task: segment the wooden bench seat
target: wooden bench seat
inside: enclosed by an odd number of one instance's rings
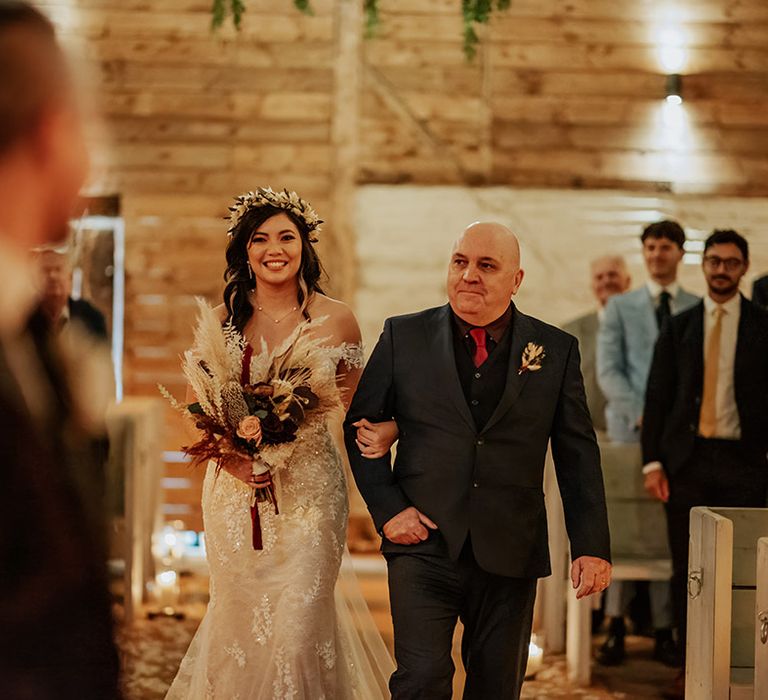
[[[759,542],[763,536],[768,537],[768,508],[714,508],[698,507],[691,510],[686,665],[686,700],[766,700],[768,660],[761,638],[759,618],[768,601],[768,539]]]

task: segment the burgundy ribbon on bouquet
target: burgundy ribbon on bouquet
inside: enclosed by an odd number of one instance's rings
[[[279,515],[278,505],[273,481],[269,472],[265,473],[255,477],[256,483],[255,487],[257,491],[266,491],[266,498],[260,500],[273,502],[275,515]],[[252,531],[252,544],[254,550],[263,550],[263,541],[258,504],[260,499],[256,498],[255,502],[251,507]]]
[[[244,386],[250,382],[250,363],[253,353],[253,349],[249,342],[245,347],[242,359],[241,372],[241,385]]]
[[[255,498],[254,503],[251,507],[252,533],[252,545],[254,550],[263,550],[263,541],[258,504],[260,500],[268,501],[273,503],[275,508],[275,514],[279,514],[276,496],[271,476],[267,471],[263,474],[255,477],[255,487],[257,491],[261,491],[266,490],[266,497],[261,499]],[[253,353],[253,348],[248,342],[244,349],[242,360],[240,382],[243,387],[250,382],[250,363]]]

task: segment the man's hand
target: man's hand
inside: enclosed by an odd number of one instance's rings
[[[394,543],[407,545],[416,544],[427,539],[429,533],[427,529],[437,530],[437,525],[414,507],[412,506],[402,511],[384,524],[383,533],[388,540]]]
[[[373,459],[385,456],[399,436],[399,430],[396,421],[387,421],[373,424],[364,418],[352,424],[357,428],[356,444],[362,456],[369,459]]]
[[[644,488],[651,496],[665,503],[669,501],[669,484],[668,479],[662,468],[646,473],[644,480]]]
[[[589,595],[603,591],[609,586],[611,581],[612,567],[608,561],[600,558],[589,556],[578,557],[572,564],[571,571],[572,588],[577,589],[577,600]]]

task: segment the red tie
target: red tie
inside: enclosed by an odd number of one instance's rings
[[[475,367],[480,367],[485,362],[488,357],[488,352],[486,346],[486,331],[482,328],[472,328],[469,332],[475,343],[475,350],[473,358]]]

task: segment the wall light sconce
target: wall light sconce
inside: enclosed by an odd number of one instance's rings
[[[670,104],[679,105],[683,103],[682,94],[682,76],[679,74],[670,74],[666,76],[666,84],[665,88],[666,98],[666,102]]]

